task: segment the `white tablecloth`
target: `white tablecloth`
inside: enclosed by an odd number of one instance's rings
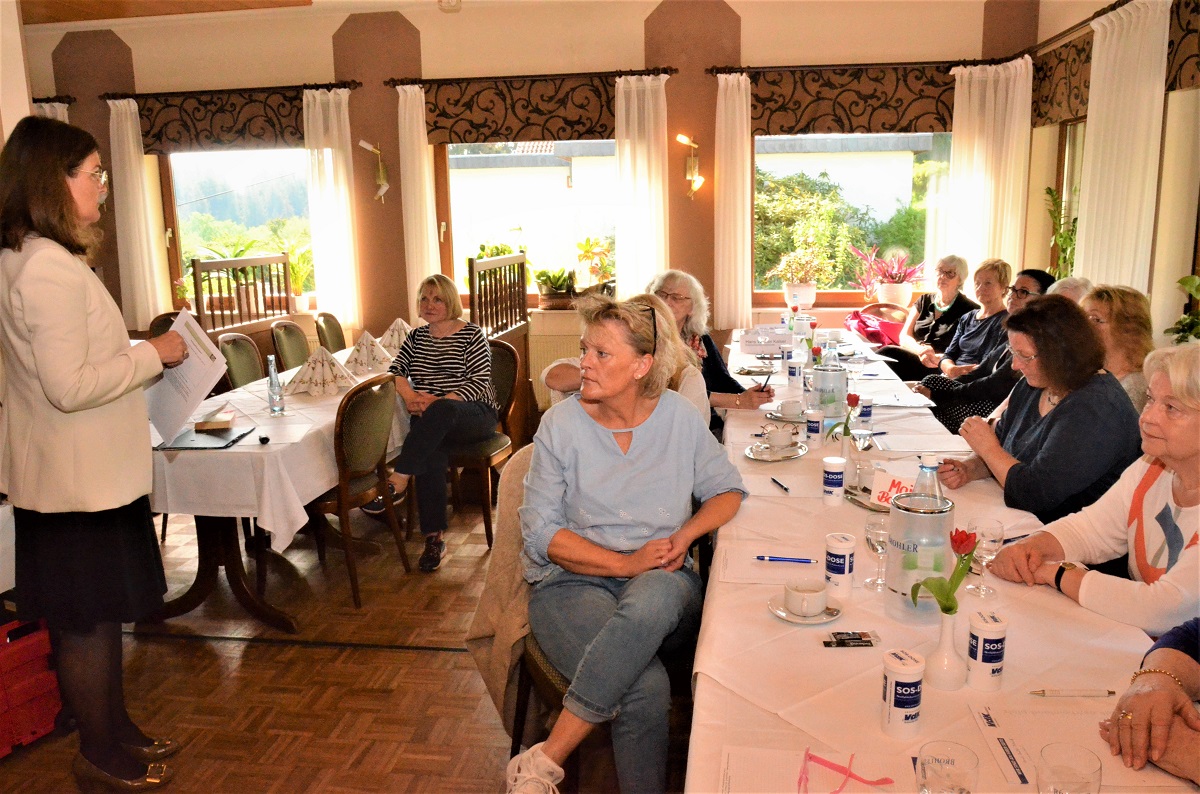
[[[338,482],[333,447],[333,427],[339,405],[347,390],[331,396],[291,395],[286,398],[286,416],[274,418],[268,416],[265,379],[205,401],[192,418],[199,417],[226,402],[240,414],[235,425],[256,427],[255,431],[230,448],[219,450],[154,451],[154,483],[151,501],[154,511],[189,515],[257,517],[259,525],[271,533],[272,549],[282,552],[308,520],[303,506]],[[397,413],[388,447],[398,449],[408,429],[408,413],[397,396]],[[281,374],[285,383],[299,368]],[[335,355],[341,360],[351,351],[344,350]],[[267,436],[271,442],[262,445],[258,436]],[[355,378],[359,382],[368,379],[370,375]]]
[[[848,754],[887,759],[880,773],[897,771],[895,791],[916,790],[910,758],[925,741],[948,738],[974,748],[980,758],[979,791],[1031,790],[1032,786],[1010,786],[988,751],[970,713],[969,704],[1011,708],[1045,707],[1047,701],[1027,694],[1031,689],[1093,687],[1122,691],[1151,641],[1141,630],[1095,615],[1046,587],[1031,588],[988,578],[1000,593],[987,601],[963,594],[956,624],[957,644],[965,656],[969,612],[985,606],[1010,620],[1003,686],[997,693],[965,688],[951,693],[924,686],[919,737],[908,742],[888,739],[880,729],[882,654],[889,648],[906,648],[925,655],[935,648],[940,628],[902,623],[885,614],[885,595],[861,589],[862,580],[874,574],[875,562],[861,540],[868,512],[846,502],[827,507],[820,497],[777,496],[750,496],[732,522],[720,530],[707,592],[695,666],[695,696],[686,787],[691,792],[718,792],[737,784],[721,778],[723,752],[728,748],[753,747],[803,752],[806,747],[844,760]],[[767,554],[824,558],[824,536],[835,531],[851,532],[860,540],[856,555],[855,587],[838,621],[823,625],[798,627],[768,613],[767,600],[782,592],[783,573],[765,568],[760,583],[746,583],[746,577],[732,575],[725,556]],[[769,405],[758,411],[729,411],[726,420],[726,443],[732,460],[744,475],[819,480],[822,456],[841,453],[836,442],[794,461],[763,463],[747,459],[743,451],[763,423]],[[955,502],[955,524],[963,528],[970,517],[995,517],[1004,523],[1009,535],[1026,533],[1039,524],[1033,516],[1003,507],[1001,488],[991,479],[945,494]],[[876,428],[893,433],[946,433],[926,409],[876,408]],[[824,648],[821,642],[830,631],[877,631],[883,643],[875,648]],[[1085,735],[1063,735],[1060,739],[1085,746],[1112,764],[1091,720]],[[872,393],[904,388],[882,364],[870,365]],[[780,400],[795,396],[778,375],[771,378]],[[1115,697],[1083,704],[1083,708],[1111,710]],[[735,342],[732,364],[741,363]]]

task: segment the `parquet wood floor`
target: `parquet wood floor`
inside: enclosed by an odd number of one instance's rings
[[[479,509],[468,507],[452,518],[443,566],[433,575],[414,571],[422,544],[417,538],[407,544],[414,573],[406,576],[386,526],[355,512],[354,533],[381,542],[382,552],[358,557],[363,609],[354,610],[342,552],[330,548],[323,568],[308,537],[301,535],[283,555],[270,555],[267,600],[294,613],[302,624],[297,636],[272,630],[246,615],[224,583],[198,610],[164,624],[127,626],[124,643],[127,699],[133,716],[151,735],[171,735],[186,745],[172,761],[177,776],[166,792],[351,792],[502,791],[509,740],[463,641],[481,592],[488,558]],[[74,735],[46,737],[0,761],[0,791],[38,793],[76,790],[69,769],[79,741]],[[196,549],[190,517],[172,515],[162,552],[171,597],[182,591],[194,578]],[[582,791],[616,790],[610,761],[603,761],[605,741],[589,751],[580,783]],[[687,713],[673,729],[671,787],[681,789],[686,760]]]

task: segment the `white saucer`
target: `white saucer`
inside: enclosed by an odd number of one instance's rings
[[[760,442],[749,445],[745,451],[745,456],[755,461],[766,462],[777,462],[796,459],[807,453],[808,449],[806,444],[794,442],[791,446],[785,448],[778,454],[772,452],[769,445]]]
[[[766,418],[773,421],[779,421],[796,424],[804,424],[806,420],[802,414],[794,417],[789,417],[774,411],[766,412]]]
[[[814,616],[802,616],[791,613],[783,606],[783,594],[776,594],[770,598],[767,605],[769,612],[775,616],[789,623],[804,625],[817,625],[831,622],[839,618],[843,612],[839,605],[831,600],[827,602],[827,606],[824,612]]]

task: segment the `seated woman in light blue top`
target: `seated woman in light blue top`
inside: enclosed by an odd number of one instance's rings
[[[690,544],[733,518],[746,494],[739,475],[701,417],[684,398],[665,389],[678,353],[659,341],[676,332],[665,305],[651,295],[620,304],[602,296],[581,300],[579,309],[584,321],[581,391],[549,409],[538,431],[520,514],[524,539],[525,578],[535,585],[529,608],[530,629],[552,663],[572,682],[559,717],[548,739],[513,759],[508,766],[508,791],[549,791],[562,779],[561,765],[596,725],[609,721],[621,790],[652,792],[665,790],[669,685],[657,651],[692,639],[698,629],[702,595],[700,579],[685,563]],[[693,514],[693,497],[701,504]]]

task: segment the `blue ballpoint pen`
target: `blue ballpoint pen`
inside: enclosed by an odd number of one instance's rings
[[[817,561],[813,559],[803,558],[784,557],[765,555],[758,555],[754,558],[759,561],[780,562],[815,564]]]

